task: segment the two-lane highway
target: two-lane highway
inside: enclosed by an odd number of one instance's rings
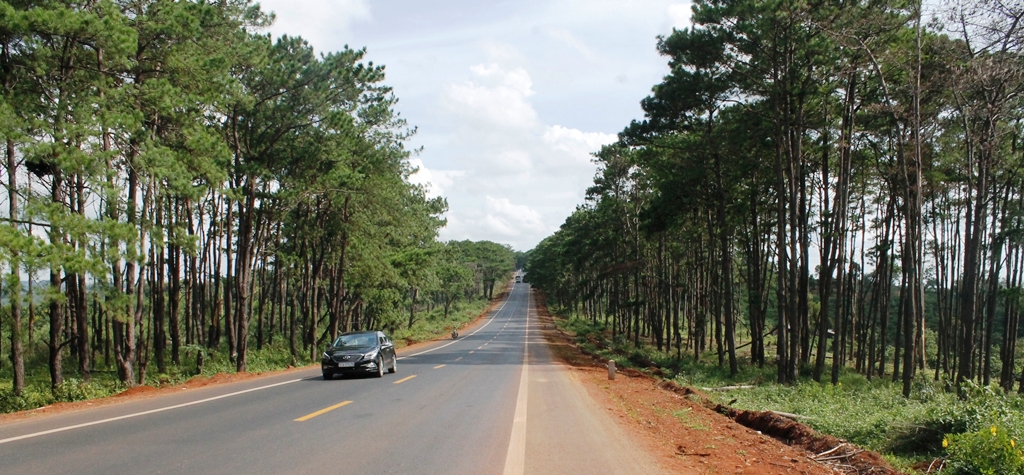
[[[413,352],[400,352],[398,372],[381,378],[348,378],[325,381],[320,378],[319,368],[149,399],[0,425],[0,473],[22,474],[223,473],[307,473],[314,471],[351,474],[624,473],[654,473],[660,470],[648,462],[607,415],[598,410],[565,368],[553,362],[541,337],[535,328],[529,286],[518,283],[505,301],[483,321],[456,340],[438,342]]]

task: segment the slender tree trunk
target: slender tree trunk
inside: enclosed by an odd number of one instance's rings
[[[8,299],[11,304],[11,329],[10,333],[11,351],[10,355],[12,366],[12,389],[14,396],[22,396],[25,386],[25,377],[24,352],[22,340],[21,294],[22,290],[20,267],[21,263],[18,248],[11,248],[11,276],[9,284]],[[6,155],[8,178],[8,185],[9,215],[12,219],[11,226],[17,228],[17,224],[13,220],[20,216],[17,177],[18,168],[15,153],[15,142],[9,137],[6,141]],[[3,49],[3,58],[9,58],[8,45],[4,42]]]
[[[61,350],[63,346],[62,340],[63,332],[63,307],[57,297],[51,296],[49,306],[49,320],[50,324],[48,345],[49,353],[49,367],[52,391],[56,391],[63,382],[63,374]],[[53,172],[51,193],[52,203],[62,207],[64,203],[63,188],[63,175],[59,168],[54,167]],[[50,282],[52,295],[59,295],[62,282],[60,266],[51,266],[50,273]],[[63,233],[53,224],[49,231],[50,242],[55,244],[63,242],[64,238]]]
[[[78,365],[79,372],[84,382],[91,382],[91,366],[92,366],[87,302],[87,284],[85,272],[79,272],[74,277],[76,286],[75,299],[71,303],[75,309],[74,314],[76,318]],[[77,212],[83,221],[86,219],[85,184],[81,174],[78,174],[75,181]],[[79,241],[78,245],[82,252],[85,253],[86,244]]]

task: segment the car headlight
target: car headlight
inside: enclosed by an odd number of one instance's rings
[[[330,360],[331,358],[331,356],[326,352],[325,351],[322,355],[322,359],[325,360]]]
[[[364,354],[362,358],[364,360],[371,360],[376,359],[376,358],[378,354],[378,350],[374,350],[374,351]]]

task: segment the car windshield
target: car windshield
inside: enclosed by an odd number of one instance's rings
[[[341,335],[335,340],[332,346],[337,348],[348,347],[364,347],[373,346],[376,341],[376,336],[373,334],[353,334],[351,335]]]

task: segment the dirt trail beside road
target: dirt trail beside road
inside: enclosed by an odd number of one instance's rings
[[[823,455],[825,451],[842,442],[834,438],[822,436],[802,425],[783,419],[780,423],[790,430],[789,435],[795,439],[783,441],[747,427],[720,413],[700,394],[634,370],[620,371],[616,380],[609,381],[604,363],[580,351],[569,336],[557,329],[541,300],[537,305],[538,319],[553,354],[571,369],[597,405],[607,412],[662,465],[675,473],[694,474],[719,473],[760,475],[897,474],[879,455],[845,446]],[[772,432],[775,427],[765,427],[765,432]],[[747,420],[754,413],[744,413]]]
[[[533,429],[527,439],[528,468],[537,473],[552,473],[575,466],[574,461],[562,459],[579,456],[586,460],[603,460],[604,473],[612,473],[615,466],[644,465],[642,457],[671,473],[690,474],[720,473],[781,475],[786,474],[824,475],[829,474],[887,475],[896,473],[876,454],[860,450],[837,439],[817,434],[805,426],[770,414],[739,411],[715,406],[699,393],[634,370],[622,370],[615,381],[608,381],[604,363],[580,351],[572,337],[557,330],[539,295],[534,296],[536,320],[530,326],[540,329],[554,364],[538,365],[531,371],[536,383],[530,388],[537,398],[529,406],[538,418],[531,420]],[[271,376],[285,372],[304,372],[309,368],[292,369],[262,374],[229,374],[195,378],[183,384],[159,388],[139,387],[110,398],[61,404],[22,413],[0,415],[0,424],[48,414],[60,413],[154,397],[171,393]],[[596,410],[590,434],[575,434],[580,424],[564,421],[559,430],[559,417],[550,416],[555,412],[570,414],[562,407],[570,394],[582,411]],[[564,450],[536,459],[547,452],[536,447],[553,447],[560,442],[552,434],[585,442],[597,436],[614,435],[618,447],[610,447],[603,441],[583,450],[568,441]],[[563,365],[570,374],[571,392],[558,392],[567,389],[553,384],[556,368]],[[486,312],[462,329],[467,335],[482,324]],[[403,349],[399,353],[408,354],[429,343],[420,343]],[[600,427],[603,419],[611,419],[610,426]]]

